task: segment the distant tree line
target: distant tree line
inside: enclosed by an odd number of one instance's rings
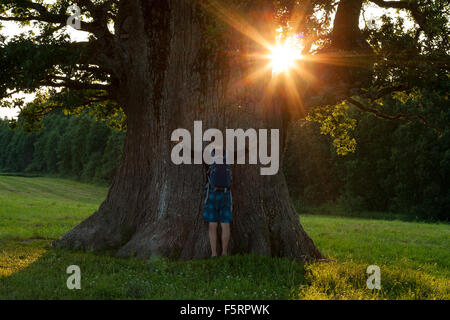
[[[124,132],[112,129],[104,122],[96,120],[87,114],[79,116],[67,116],[59,112],[55,112],[43,119],[43,128],[37,133],[27,133],[22,129],[10,130],[8,121],[0,120],[0,171],[7,172],[16,172],[51,174],[80,179],[84,181],[97,181],[110,182],[113,176],[122,152],[122,148],[124,137]]]
[[[448,110],[435,115],[437,123],[444,129],[438,139],[436,132],[417,122],[398,122],[379,119],[370,114],[350,110],[350,116],[358,121],[353,135],[357,143],[356,151],[343,156],[338,155],[328,136],[320,134],[320,124],[309,122],[293,125],[291,132],[284,167],[291,195],[301,206],[317,206],[327,203],[336,203],[348,210],[358,212],[365,210],[399,212],[424,218],[448,220],[450,211],[450,130],[446,124],[450,123],[450,114]],[[43,120],[43,129],[36,133],[26,133],[21,129],[9,130],[7,120],[0,120],[0,171],[4,172],[52,174],[80,179],[84,181],[96,181],[111,182],[122,152],[124,132],[109,127],[105,122],[97,121],[86,113],[79,116],[67,116],[62,113],[55,112]],[[405,105],[393,103],[389,108],[398,113],[397,108]],[[431,99],[423,103],[423,108],[427,109],[427,103],[439,103]]]

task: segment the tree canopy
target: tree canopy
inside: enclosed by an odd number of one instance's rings
[[[344,160],[335,159],[308,125],[292,132],[286,171],[292,192],[314,204],[350,194],[352,199],[362,196],[368,209],[382,210],[423,206],[425,211],[433,207],[424,203],[434,196],[446,200],[445,170],[438,179],[437,169],[446,158],[448,134],[449,3],[437,0],[377,0],[225,1],[198,1],[205,23],[203,39],[206,49],[225,52],[239,40],[226,29],[231,28],[257,44],[273,43],[274,34],[259,25],[281,26],[280,40],[295,36],[301,43],[302,64],[291,77],[290,84],[296,94],[290,115],[308,115],[306,119],[319,123],[320,132],[331,137],[338,154],[354,153],[360,143],[357,154]],[[3,0],[0,5],[0,21],[15,21],[24,26],[33,25],[33,30],[11,38],[0,37],[0,94],[3,106],[17,106],[21,108],[19,123],[26,131],[39,127],[41,118],[60,109],[67,113],[84,114],[75,127],[73,119],[68,125],[58,126],[51,117],[52,129],[48,129],[38,138],[3,132],[4,151],[12,149],[3,155],[2,170],[19,171],[23,170],[52,172],[93,177],[92,163],[107,163],[109,180],[120,152],[110,157],[105,150],[104,160],[87,141],[102,139],[103,125],[94,126],[86,120],[86,111],[102,119],[109,118],[112,126],[124,128],[124,117],[116,116],[124,111],[118,98],[119,87],[126,76],[126,51],[122,43],[131,33],[124,0],[86,0],[76,1],[82,12],[81,30],[90,34],[86,42],[71,42],[67,29],[68,9],[72,1]],[[314,181],[318,161],[332,163],[327,181]],[[409,125],[380,124],[373,117],[388,120],[404,120],[421,123],[435,131],[425,131],[413,123]],[[36,100],[27,104],[20,100],[5,100],[15,92],[36,93]],[[417,158],[415,168],[410,168],[405,157]],[[154,8],[163,10],[165,1],[152,1]],[[432,209],[436,214],[446,211],[447,203]],[[375,170],[368,169],[372,166],[369,157],[373,163],[386,163]],[[417,190],[417,180],[428,188]],[[437,135],[445,137],[440,142],[432,141]],[[119,140],[110,138],[109,149]],[[52,139],[58,141],[58,148],[52,148]],[[105,148],[106,140],[101,142],[99,152]],[[89,127],[93,128],[87,137],[83,135]],[[78,155],[76,150],[91,149]],[[427,159],[411,153],[426,154]],[[386,173],[396,172],[396,179]],[[304,164],[297,166],[299,156]],[[372,187],[365,182],[376,181]],[[23,155],[16,153],[21,147]],[[376,171],[377,179],[370,175]]]
[[[223,40],[227,35],[224,28],[232,28],[249,36],[248,26],[242,23],[254,19],[262,22],[276,20],[276,24],[283,27],[283,37],[297,35],[302,40],[302,69],[293,81],[296,93],[295,113],[303,115],[315,107],[339,105],[343,101],[380,118],[418,120],[439,131],[439,124],[435,123],[432,116],[419,109],[392,114],[382,108],[384,98],[395,97],[402,101],[421,98],[424,88],[444,97],[448,94],[449,43],[448,2],[437,0],[340,0],[215,1],[198,1],[208,19],[207,35],[204,39],[224,51],[229,43]],[[114,116],[123,109],[117,94],[126,76],[128,55],[122,43],[129,35],[130,14],[126,12],[126,1],[112,0],[80,0],[75,2],[81,9],[81,30],[89,33],[88,42],[71,42],[67,32],[68,7],[74,2],[64,0],[50,1],[2,0],[0,7],[0,21],[15,21],[23,25],[32,25],[35,29],[10,39],[0,38],[0,94],[2,106],[21,107],[20,115],[26,127],[32,128],[53,109],[61,108],[70,113],[78,113],[87,108],[103,118]],[[16,92],[37,93],[35,101],[26,105],[22,100],[4,100]],[[384,11],[379,20],[371,19],[370,14],[374,7],[397,10],[390,14]],[[273,33],[264,34],[262,30],[257,31],[252,40],[259,38],[270,43]],[[256,8],[268,8],[269,18],[260,15],[252,16]],[[152,1],[152,9],[164,8],[166,1]]]

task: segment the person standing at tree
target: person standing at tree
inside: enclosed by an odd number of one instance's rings
[[[209,223],[209,237],[211,248],[211,257],[214,258],[218,256],[217,251],[217,233],[218,225],[220,222],[221,228],[222,257],[228,254],[228,245],[230,237],[230,224],[232,220],[232,207],[231,180],[232,180],[231,167],[227,162],[226,155],[222,148],[216,147],[211,154],[214,158],[216,151],[219,157],[222,154],[223,161],[214,161],[207,170],[208,181],[206,185],[206,192],[204,204],[203,217],[204,220]]]

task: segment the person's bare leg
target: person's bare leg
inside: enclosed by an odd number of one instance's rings
[[[222,254],[223,256],[227,255],[228,248],[228,244],[230,237],[230,224],[226,223],[221,223],[222,241]]]
[[[209,237],[212,255],[213,256],[217,256],[217,229],[218,223],[209,223]]]

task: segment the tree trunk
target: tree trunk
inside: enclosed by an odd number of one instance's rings
[[[284,108],[277,89],[272,85],[271,71],[255,80],[248,75],[261,67],[261,61],[247,59],[245,53],[255,49],[255,45],[232,28],[226,29],[227,39],[220,44],[227,43],[227,51],[212,47],[206,31],[211,20],[203,7],[184,0],[131,0],[121,2],[119,25],[115,28],[126,57],[118,96],[127,116],[127,133],[121,162],[106,199],[95,213],[56,242],[56,246],[86,250],[114,250],[118,256],[134,256],[146,258],[156,255],[182,260],[208,257],[210,253],[207,223],[202,220],[204,189],[207,179],[203,165],[174,165],[171,160],[171,151],[175,143],[171,142],[171,133],[178,128],[185,128],[192,132],[195,119],[203,121],[203,129],[216,128],[223,130],[227,128],[279,128],[281,137],[285,136]],[[243,253],[290,257],[300,259],[322,259],[322,255],[300,225],[298,215],[291,203],[282,170],[275,176],[261,176],[259,165],[233,165],[233,219],[231,226],[230,254]]]

